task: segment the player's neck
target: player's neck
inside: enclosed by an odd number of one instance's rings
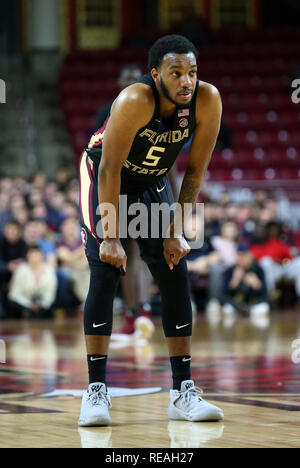
[[[165,118],[167,118],[171,117],[174,113],[177,107],[177,106],[166,98],[164,96],[160,95],[160,115]]]

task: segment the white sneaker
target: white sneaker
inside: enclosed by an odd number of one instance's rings
[[[237,311],[236,310],[234,306],[228,303],[227,303],[225,304],[224,304],[223,308],[222,308],[224,316],[229,317],[235,316]]]
[[[269,315],[270,311],[270,305],[266,302],[262,302],[252,306],[250,309],[250,313],[252,317],[265,317]]]
[[[216,299],[211,299],[208,303],[206,307],[206,316],[207,320],[210,325],[217,325],[220,323],[221,319],[221,315],[222,309],[220,304],[218,300]]]
[[[218,421],[224,419],[223,411],[219,408],[203,400],[199,395],[199,393],[203,393],[202,390],[195,386],[193,380],[182,381],[181,387],[181,391],[175,390],[170,390],[170,397],[171,401],[168,410],[168,415],[170,419],[176,420],[199,421]]]
[[[135,320],[134,325],[135,331],[134,335],[134,339],[139,339],[150,340],[155,330],[155,327],[152,321],[152,320],[147,317],[143,316],[140,316]]]
[[[78,425],[82,427],[105,426],[111,424],[111,419],[108,410],[108,408],[112,406],[109,394],[107,393],[105,384],[101,383],[94,383],[89,385],[88,391],[84,393],[82,401],[81,412],[79,420]]]
[[[237,319],[237,312],[236,310],[231,304],[227,303],[222,307],[224,317],[223,320],[223,324],[226,329],[231,328],[235,323]]]

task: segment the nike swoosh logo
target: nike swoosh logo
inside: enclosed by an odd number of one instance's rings
[[[158,189],[157,187],[157,192],[159,193],[163,191],[166,187],[165,185],[162,189]]]
[[[191,324],[189,323],[181,326],[176,325],[176,329],[178,330],[182,328],[186,327]]]
[[[183,357],[182,362],[186,362],[191,361],[191,358],[186,359],[188,358],[184,358]]]
[[[105,357],[93,358],[92,356],[90,359],[92,362],[100,360],[105,359]]]
[[[107,323],[108,322],[97,325],[95,323],[93,324],[93,328],[97,328],[103,326],[107,324]]]

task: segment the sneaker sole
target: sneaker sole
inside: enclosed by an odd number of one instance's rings
[[[204,414],[203,416],[199,416],[195,419],[186,417],[178,413],[179,414],[174,414],[173,409],[172,410],[168,410],[168,415],[170,420],[185,420],[191,422],[217,422],[223,420],[224,420],[224,414],[222,413],[214,413],[216,414],[210,413]]]
[[[92,427],[107,426],[111,425],[111,421],[112,422],[110,418],[108,419],[101,419],[97,418],[97,419],[86,421],[80,419],[78,422],[78,426],[81,427]]]

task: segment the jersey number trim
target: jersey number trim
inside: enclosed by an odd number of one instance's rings
[[[145,165],[154,167],[157,166],[161,158],[161,156],[158,156],[152,153],[157,152],[164,153],[166,149],[167,148],[156,146],[152,146],[148,152],[148,153],[145,160],[144,160],[142,164]]]

